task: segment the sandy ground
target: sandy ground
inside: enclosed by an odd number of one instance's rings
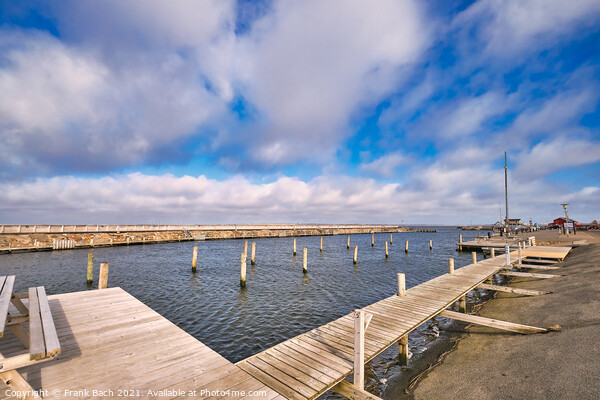
[[[551,291],[551,294],[540,296],[524,296],[502,293],[484,305],[478,314],[487,317],[541,327],[559,324],[563,330],[546,334],[522,335],[474,326],[467,328],[469,335],[458,342],[455,350],[447,354],[441,363],[423,376],[407,396],[422,399],[600,399],[600,244],[590,244],[575,248],[557,270],[548,272],[564,275],[558,278],[542,280],[530,279],[512,280],[511,286]],[[569,237],[559,238],[592,243],[600,242],[600,232],[579,232]],[[386,392],[386,398],[400,398],[398,387],[394,396],[394,391]]]

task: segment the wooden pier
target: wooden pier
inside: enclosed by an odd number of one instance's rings
[[[41,390],[45,398],[68,399],[103,399],[131,397],[161,399],[183,398],[284,399],[283,397],[179,328],[120,288],[113,288],[48,296],[62,351],[54,360],[19,369],[35,390]],[[21,343],[11,333],[7,333],[0,341],[0,354],[5,358],[25,351]],[[0,382],[0,399],[12,399],[8,387]],[[229,395],[220,395],[215,391],[229,392]],[[261,391],[254,396],[247,393]]]

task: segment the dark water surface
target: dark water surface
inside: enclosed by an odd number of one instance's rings
[[[239,285],[240,255],[243,249],[244,240],[169,243],[150,245],[93,249],[95,262],[95,288],[100,262],[110,262],[109,287],[119,286],[174,323],[231,361],[236,362],[290,338],[396,293],[397,289],[396,273],[405,272],[407,289],[447,272],[447,259],[453,256],[457,268],[471,263],[471,253],[459,253],[455,250],[459,233],[466,240],[477,236],[477,232],[459,230],[453,227],[438,227],[438,233],[395,233],[389,249],[390,257],[386,260],[384,253],[384,242],[389,239],[389,234],[375,234],[375,247],[370,247],[371,234],[351,235],[351,250],[346,250],[346,235],[323,237],[323,252],[319,252],[319,237],[297,237],[298,256],[292,256],[292,238],[249,239],[249,254],[252,240],[256,241],[256,265],[252,267],[248,256],[247,287],[241,290]],[[44,285],[49,294],[88,290],[85,281],[88,250],[64,250],[62,251],[0,255],[0,275],[13,274],[17,276],[16,291],[24,291],[30,286]],[[367,388],[375,392],[384,389],[387,377],[402,370],[397,361],[397,348],[393,346],[372,362],[368,374]],[[410,337],[411,352],[418,354],[426,349],[442,328],[439,319],[424,325]],[[192,247],[198,245],[198,273],[191,274]],[[302,273],[302,247],[308,247],[308,275]],[[352,263],[354,244],[358,246],[358,265]],[[409,254],[404,253],[404,240],[409,240]],[[433,251],[429,250],[429,239],[433,240]]]

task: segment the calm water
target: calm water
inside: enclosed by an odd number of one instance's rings
[[[292,256],[292,238],[256,239],[256,266],[247,266],[247,288],[239,288],[240,255],[243,250],[243,240],[170,243],[153,245],[93,249],[95,260],[95,288],[100,262],[110,262],[109,287],[119,286],[231,361],[236,362],[285,340],[331,321],[350,312],[396,293],[396,273],[405,272],[407,289],[447,272],[447,259],[454,256],[456,268],[471,263],[471,253],[459,253],[455,251],[459,233],[466,240],[477,236],[477,232],[461,231],[455,228],[440,227],[437,233],[395,233],[389,249],[390,257],[385,259],[384,244],[390,234],[375,234],[375,248],[370,245],[370,234],[351,235],[351,250],[346,250],[346,235],[323,237],[323,252],[319,252],[319,237],[297,237],[298,256]],[[65,251],[0,255],[0,275],[17,274],[16,291],[24,291],[30,286],[44,285],[49,294],[88,290],[85,281],[88,250],[63,250]],[[368,376],[367,388],[375,392],[383,389],[385,379],[402,369],[396,361],[397,349],[393,346],[372,363]],[[422,352],[437,337],[440,327],[438,321],[426,324],[410,337],[412,353]],[[192,247],[198,245],[198,273],[191,274]],[[302,273],[302,247],[308,247],[308,275]],[[352,263],[354,244],[358,246],[358,265]],[[404,253],[404,240],[409,240],[409,254]],[[434,251],[429,250],[429,239],[433,240]]]

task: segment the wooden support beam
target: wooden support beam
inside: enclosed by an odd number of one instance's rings
[[[438,314],[444,317],[462,321],[465,322],[499,329],[524,334],[541,333],[548,332],[547,329],[518,324],[472,315],[446,310],[445,310]]]
[[[408,335],[403,335],[398,342],[399,348],[399,352],[400,364],[406,366],[408,365],[408,359],[409,361],[408,352]]]
[[[540,295],[549,294],[550,292],[527,289],[496,285],[486,284],[480,284],[478,287],[483,289],[499,291],[511,293],[527,295]]]
[[[532,264],[523,263],[521,266],[521,268],[533,269],[544,270],[553,270],[560,269],[560,267],[556,266],[548,266]]]
[[[506,276],[523,277],[537,278],[546,279],[560,277],[561,275],[542,274],[536,273],[519,272],[509,271],[499,271],[497,274]]]
[[[465,313],[467,312],[466,299],[466,295],[464,295],[459,298],[459,310],[461,313]]]
[[[382,399],[344,380],[343,380],[331,388],[331,389],[337,393],[349,399],[354,400],[382,400]]]

